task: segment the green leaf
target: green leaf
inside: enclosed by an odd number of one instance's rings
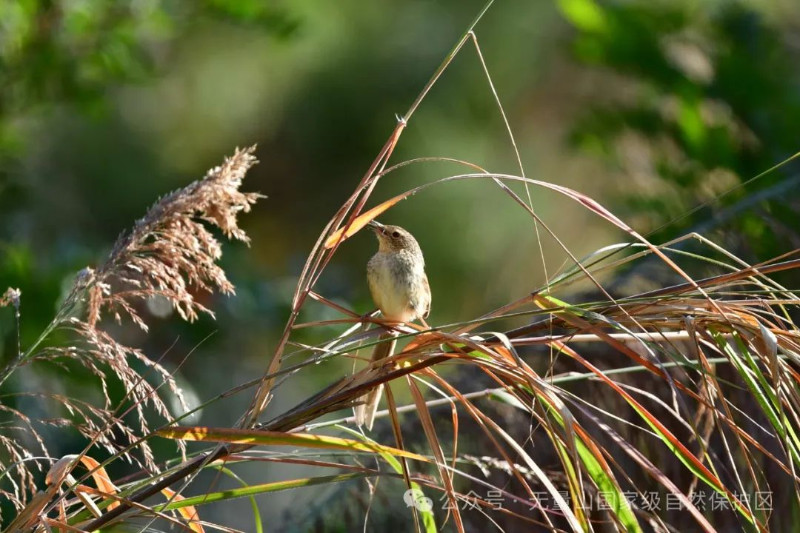
[[[424,510],[417,508],[421,516],[426,533],[436,533],[437,529],[434,515],[432,510]],[[381,457],[389,464],[396,473],[402,476],[403,472],[402,466],[399,460],[394,456],[387,452],[380,452]],[[337,426],[338,428],[351,434],[367,442],[378,444],[366,436],[352,429],[345,426]],[[424,495],[422,488],[418,483],[412,480],[410,483],[412,489],[417,490]]]
[[[263,526],[261,518],[261,514],[259,510],[258,505],[252,494],[249,497],[254,518],[254,528],[256,533],[263,533]],[[231,470],[223,466],[210,465],[211,467],[216,469],[239,482],[243,487],[247,487],[249,485]]]
[[[611,475],[605,470],[600,462],[575,431],[572,431],[574,445],[585,470],[593,480],[609,506],[609,511],[615,514],[628,532],[641,532],[642,530],[623,492]],[[503,402],[526,411],[531,410],[506,391],[499,391],[494,395]],[[562,456],[562,460],[568,470],[572,464],[569,452],[566,447],[555,437],[551,440],[556,446],[558,453]],[[563,418],[559,412],[544,398],[540,395],[541,403],[547,407],[549,413],[562,428],[566,430]]]
[[[424,462],[431,462],[426,458],[418,454],[375,443],[369,443],[329,436],[303,433],[288,433],[268,431],[222,428],[173,426],[157,430],[156,435],[177,440],[183,440],[209,442],[222,442],[239,444],[285,446],[291,446],[367,452],[382,454],[386,452],[396,456],[402,456]]]
[[[368,473],[357,472],[353,473],[326,476],[314,477],[274,482],[203,494],[164,504],[152,506],[158,512],[178,509],[189,506],[197,506],[244,497],[296,488],[344,481],[369,477]]]
[[[592,0],[558,0],[558,6],[565,18],[577,28],[587,32],[601,33],[607,30],[608,26],[608,20],[604,11],[597,3]]]

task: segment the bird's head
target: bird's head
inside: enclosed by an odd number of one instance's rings
[[[385,225],[373,220],[368,223],[375,233],[379,242],[379,251],[384,252],[393,252],[408,251],[421,254],[421,250],[415,238],[406,230],[401,227],[392,225]]]

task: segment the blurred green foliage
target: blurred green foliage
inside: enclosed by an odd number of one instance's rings
[[[603,93],[602,101],[591,105],[574,127],[572,139],[576,146],[601,156],[621,171],[618,207],[657,243],[692,231],[709,232],[751,260],[764,259],[786,252],[788,242],[797,243],[798,212],[798,166],[791,163],[748,184],[744,183],[798,152],[798,125],[800,121],[800,79],[796,68],[800,55],[790,43],[799,35],[790,18],[776,20],[782,12],[778,4],[760,12],[741,2],[595,2],[591,0],[561,0],[561,9],[577,31],[572,47],[575,57],[583,64],[622,76],[612,82],[621,95]],[[757,191],[761,201],[752,201]]]
[[[62,240],[66,255],[37,249],[30,226],[36,219],[29,216],[42,191],[58,187],[40,188],[26,179],[24,161],[49,132],[30,128],[32,122],[53,120],[61,109],[77,109],[80,113],[101,119],[111,113],[111,88],[120,83],[145,83],[163,70],[168,62],[172,43],[201,20],[210,19],[258,29],[278,39],[289,39],[300,26],[300,20],[283,7],[256,1],[230,1],[222,0],[192,1],[130,0],[121,2],[36,0],[1,0],[0,5],[0,195],[0,209],[3,221],[0,227],[0,279],[7,285],[25,287],[25,315],[23,337],[30,342],[49,320],[60,293],[71,281],[60,277],[82,263],[92,263],[99,258],[94,250],[81,249],[83,243],[73,235]],[[156,198],[158,194],[151,192],[144,202],[130,211],[131,219],[144,213],[142,206]],[[101,207],[104,190],[100,188],[98,198],[86,200]],[[115,234],[123,228],[117,228],[104,236],[107,247]],[[146,169],[133,165],[131,179]],[[11,326],[4,316],[0,328],[6,332]],[[116,186],[104,173],[103,182]],[[59,196],[58,202],[70,202],[69,198]],[[75,145],[66,145],[69,155]],[[97,207],[90,216],[98,216]],[[107,205],[112,211],[119,206]]]
[[[274,5],[254,0],[206,0],[196,1],[130,0],[115,2],[88,0],[67,1],[49,0],[4,0],[0,5],[0,67],[6,76],[0,101],[0,116],[7,119],[16,112],[63,101],[90,106],[103,104],[104,95],[110,84],[121,81],[142,80],[153,74],[159,59],[160,46],[179,35],[198,18],[211,17],[243,24],[257,25],[276,36],[287,38],[299,27],[299,21],[287,11]]]

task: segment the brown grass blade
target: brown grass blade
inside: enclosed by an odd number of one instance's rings
[[[404,194],[401,194],[383,202],[358,216],[352,222],[337,230],[327,238],[324,244],[324,249],[329,249],[338,243],[342,242],[359,231],[370,222],[395,205],[408,196]]]
[[[179,507],[177,510],[180,515],[186,520],[191,530],[196,533],[204,533],[205,530],[199,522],[200,519],[195,507],[190,505],[191,506]],[[186,499],[185,497],[168,488],[164,488],[161,492],[171,501],[181,501]]]
[[[464,532],[464,525],[456,499],[451,473],[446,467],[447,463],[444,457],[441,445],[437,436],[434,424],[427,406],[419,389],[410,376],[407,376],[407,382],[418,410],[417,413],[422,424],[427,440],[436,460],[436,465],[445,490],[446,495],[450,503],[449,510],[453,510],[453,515],[457,531]],[[428,370],[433,373],[432,369]]]

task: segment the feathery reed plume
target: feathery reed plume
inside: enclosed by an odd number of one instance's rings
[[[45,362],[69,369],[69,361],[76,362],[99,380],[104,405],[97,405],[81,399],[40,390],[16,391],[7,397],[32,399],[45,405],[44,412],[57,415],[33,421],[17,409],[0,404],[0,412],[21,439],[0,435],[0,470],[9,473],[16,466],[16,478],[5,475],[8,490],[0,489],[0,497],[6,497],[19,509],[24,508],[28,493],[37,490],[28,463],[33,462],[41,471],[42,465],[30,458],[41,455],[50,460],[46,444],[36,426],[69,427],[76,430],[93,444],[152,471],[158,471],[151,449],[142,437],[151,433],[145,411],[148,406],[165,421],[174,420],[161,394],[150,382],[154,378],[174,394],[187,411],[181,391],[169,371],[139,350],[122,344],[101,327],[103,317],[110,314],[118,324],[126,317],[144,331],[148,329],[137,307],[144,300],[157,297],[165,298],[185,321],[194,321],[201,312],[214,317],[211,310],[197,302],[193,294],[199,291],[233,294],[234,288],[217,262],[221,255],[221,243],[205,224],[218,227],[227,238],[248,242],[248,238],[237,222],[237,213],[248,212],[261,195],[238,191],[246,172],[256,161],[252,147],[234,152],[221,166],[211,169],[204,178],[163,197],[151,207],[132,229],[119,237],[106,261],[96,269],[86,268],[81,271],[53,320],[26,352],[21,351],[13,361],[0,371],[0,384],[23,365]],[[9,289],[0,299],[0,306],[12,304],[19,311],[19,290]],[[48,336],[55,330],[69,333],[72,341],[48,346]],[[108,382],[113,376],[124,386],[125,398],[112,398]],[[129,413],[133,413],[138,423],[136,430],[128,423]],[[134,362],[148,370],[144,373],[133,366]]]
[[[21,291],[18,289],[9,287],[4,294],[0,298],[0,308],[8,305],[12,305],[16,308],[18,308],[21,295]]]
[[[194,321],[200,311],[213,316],[211,311],[197,302],[189,290],[190,286],[210,292],[215,288],[225,294],[234,294],[234,288],[216,262],[221,256],[221,244],[201,222],[206,222],[218,226],[228,238],[249,242],[247,235],[237,224],[238,212],[247,212],[261,195],[254,193],[243,193],[238,190],[246,172],[256,161],[252,148],[239,150],[222,165],[209,171],[205,178],[160,199],[136,225],[131,232],[120,236],[107,260],[94,274],[94,282],[89,290],[88,324],[93,327],[99,319],[103,308],[113,310],[115,320],[120,320],[120,310],[125,312],[133,321],[146,330],[146,326],[132,306],[132,300],[162,296],[171,303],[184,320]],[[111,285],[114,280],[124,285],[118,290],[112,290]]]

